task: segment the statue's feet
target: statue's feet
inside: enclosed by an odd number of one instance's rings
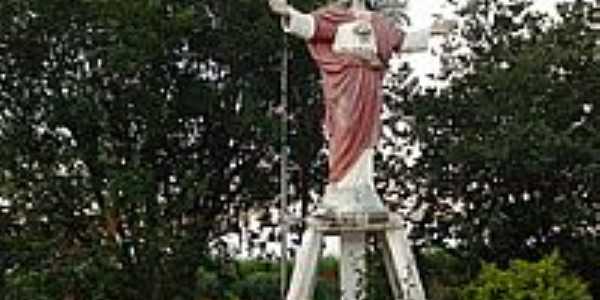
[[[325,219],[335,219],[336,217],[336,212],[334,208],[321,204],[320,203],[314,211],[310,214],[314,217]]]
[[[374,189],[368,185],[364,185],[353,187],[336,187],[332,185],[328,185],[322,202],[312,214],[315,217],[340,220],[345,219],[355,219],[360,218],[372,221],[386,221],[388,218],[388,211]]]

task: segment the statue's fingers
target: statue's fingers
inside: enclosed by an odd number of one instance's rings
[[[280,5],[278,0],[269,0],[269,4],[272,10],[277,11],[279,10]]]
[[[269,0],[269,3],[272,8],[275,9],[279,8],[281,5],[281,1],[277,0]]]

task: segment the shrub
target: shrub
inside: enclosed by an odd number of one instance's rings
[[[280,300],[280,287],[279,274],[272,272],[257,272],[250,275],[246,278],[238,282],[235,286],[236,293],[239,299],[250,300]]]
[[[423,283],[427,292],[428,299],[433,300],[458,300],[464,285],[471,281],[476,274],[480,267],[477,263],[472,263],[476,260],[470,260],[453,255],[449,252],[443,249],[437,248],[434,248],[423,251],[418,257],[418,265]]]
[[[577,277],[566,272],[564,267],[564,263],[556,253],[536,263],[532,263],[521,260],[513,261],[507,270],[500,270],[495,265],[484,264],[481,272],[476,280],[469,284],[461,295],[463,300],[587,300],[592,300],[586,285]]]
[[[239,281],[235,283],[235,293],[239,299],[248,300],[276,300],[280,299],[280,280],[279,265],[273,262],[256,260],[240,261],[238,265],[239,275]],[[313,298],[321,300],[339,299],[337,272],[338,264],[336,258],[325,258],[319,262],[319,276],[317,280]],[[290,262],[289,275],[291,277],[293,271]]]

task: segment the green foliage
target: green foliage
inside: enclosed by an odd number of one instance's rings
[[[332,257],[325,257],[319,261],[318,268],[318,277],[315,289],[314,299],[318,299],[331,300],[340,298],[339,264],[338,258]]]
[[[473,279],[479,270],[479,266],[474,264],[476,262],[462,259],[443,249],[437,248],[425,249],[418,259],[420,273],[427,292],[428,299],[435,300],[458,300],[465,285]]]
[[[533,260],[559,249],[564,253],[578,253],[568,258],[570,268],[590,281],[595,297],[600,285],[597,260],[590,257],[599,244],[597,237],[600,171],[600,114],[596,113],[600,105],[599,91],[600,59],[596,45],[597,35],[588,28],[583,17],[583,3],[579,1],[563,11],[564,21],[556,22],[543,15],[526,10],[528,3],[524,1],[471,1],[469,7],[464,10],[465,24],[458,36],[447,45],[448,86],[407,97],[398,107],[416,119],[408,135],[417,145],[420,156],[396,178],[406,183],[398,186],[401,194],[415,200],[417,210],[422,208],[423,216],[414,233],[423,246],[450,248],[464,261],[485,260],[505,267],[510,260],[517,258]],[[400,97],[403,90],[391,90]]]
[[[51,289],[50,278],[45,274],[38,272],[31,271],[24,274],[18,274],[10,275],[5,288],[4,297],[7,299],[22,299],[45,300],[49,300],[54,298],[52,295],[56,294]]]
[[[276,299],[280,292],[279,279],[280,265],[273,261],[257,259],[246,259],[230,261],[225,261],[215,258],[204,262],[196,273],[196,298],[203,300],[236,299]],[[473,280],[479,269],[471,262],[460,260],[443,249],[434,249],[423,252],[418,259],[419,270],[427,292],[428,299],[435,300],[459,300],[466,284]],[[378,250],[367,252],[367,265],[365,299],[374,300],[394,299],[389,285],[381,254]],[[315,288],[314,299],[324,300],[340,298],[339,284],[339,260],[334,257],[325,257],[319,261],[317,283]],[[289,272],[293,271],[291,262]]]
[[[280,299],[280,282],[278,273],[274,272],[258,272],[251,274],[238,283],[235,288],[240,300],[241,299],[256,300],[264,299],[269,300],[275,300]]]
[[[278,101],[278,88],[281,33],[278,20],[269,14],[267,4],[259,1],[87,0],[69,1],[13,0],[0,2],[0,106],[0,287],[0,295],[9,286],[16,291],[27,291],[28,299],[46,295],[49,287],[53,298],[93,299],[92,294],[109,299],[192,299],[196,289],[195,274],[211,242],[224,233],[238,231],[242,222],[239,217],[251,209],[270,205],[278,191],[278,117],[272,112]],[[308,199],[308,190],[320,176],[320,166],[314,158],[321,147],[320,130],[313,117],[320,106],[315,93],[316,78],[304,50],[299,43],[293,43],[294,52],[291,101],[293,113],[298,116],[290,126],[295,133],[292,157],[304,171],[291,179],[303,199]],[[30,290],[33,281],[40,285]]]
[[[60,261],[54,268],[38,269],[15,268],[6,275],[6,285],[3,291],[3,299],[9,300],[32,299],[59,299],[71,297],[75,299],[83,298],[97,300],[115,298],[115,291],[123,288],[118,271],[100,257],[95,257],[90,253],[90,257],[79,257]]]
[[[436,248],[422,250],[417,257],[417,262],[419,273],[427,295],[427,299],[436,300],[458,300],[465,285],[473,279],[479,268],[479,266],[470,261],[460,259],[444,249]],[[371,248],[367,253],[367,265],[365,299],[378,300],[394,299],[387,275],[386,269],[382,258],[383,256],[380,248]]]
[[[535,263],[518,260],[512,262],[507,270],[500,270],[496,266],[485,264],[478,278],[466,287],[461,299],[470,300],[517,300],[521,299],[536,300],[591,300],[592,298],[581,279],[566,272],[564,264],[556,253]]]
[[[232,296],[232,290],[229,285],[233,284],[231,280],[227,280],[228,278],[221,272],[212,272],[207,270],[203,267],[200,267],[196,273],[196,277],[197,281],[195,294],[197,298],[204,300],[213,299],[230,299]]]
[[[257,259],[244,259],[235,261],[217,263],[213,261],[204,264],[210,267],[200,267],[196,274],[196,296],[203,300],[238,299],[279,299],[280,291],[280,266],[277,262]],[[336,258],[325,258],[318,263],[319,275],[315,289],[315,299],[339,299],[337,272],[338,267]],[[290,272],[292,266],[290,263]]]
[[[600,163],[597,151],[600,146],[600,120],[595,112],[600,106],[597,96],[600,58],[595,44],[597,36],[587,28],[582,13],[583,5],[580,1],[562,11],[563,22],[555,22],[543,15],[527,11],[527,2],[473,1],[463,11],[464,27],[457,38],[446,45],[447,88],[407,96],[405,90],[391,86],[390,91],[404,101],[389,104],[394,110],[413,116],[417,122],[410,123],[411,131],[396,130],[395,135],[407,136],[403,143],[416,143],[420,155],[410,167],[397,155],[384,158],[382,166],[391,166],[382,177],[395,179],[390,196],[413,199],[424,214],[414,234],[425,246],[448,248],[462,261],[477,261],[481,259],[505,266],[514,258],[537,259],[557,248],[564,253],[578,253],[566,258],[569,267],[590,282],[590,289],[596,297],[600,287],[598,261],[593,257],[598,248],[598,239],[594,230],[598,225]],[[388,120],[399,127],[407,124],[399,115]]]

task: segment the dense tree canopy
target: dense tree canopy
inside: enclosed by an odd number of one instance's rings
[[[565,253],[578,253],[568,259],[589,280],[599,278],[597,260],[590,259],[590,254],[598,250],[600,166],[600,118],[597,111],[600,106],[599,89],[600,56],[596,44],[597,35],[588,28],[582,2],[561,8],[562,20],[556,22],[538,13],[528,11],[525,2],[474,1],[463,11],[465,23],[459,37],[449,44],[449,87],[409,98],[401,106],[416,119],[412,133],[418,144],[421,155],[405,175],[411,181],[406,186],[423,209],[424,217],[419,227],[419,235],[427,245],[441,245],[475,261],[479,259],[506,264],[513,258],[535,259],[557,248]]]
[[[6,0],[0,2],[0,158],[0,294],[7,299],[194,299],[198,266],[207,267],[208,244],[224,233],[239,231],[246,211],[275,206],[279,175],[279,78],[281,31],[263,1],[87,0]],[[378,162],[378,187],[388,200],[400,205],[414,199],[424,216],[415,233],[423,246],[443,246],[462,256],[507,264],[513,258],[538,258],[556,248],[577,255],[565,257],[588,280],[600,278],[595,254],[599,248],[597,240],[600,178],[599,91],[599,52],[595,47],[596,34],[587,29],[581,3],[563,10],[563,23],[554,23],[542,15],[525,13],[525,2],[474,1],[463,11],[465,26],[457,41],[465,46],[457,49],[450,43],[448,88],[415,95],[399,84],[408,74],[405,66],[390,83],[385,116],[387,128],[383,144],[388,150]],[[290,107],[293,199],[300,200],[305,213],[314,191],[322,190],[323,166],[318,77],[300,41],[291,40]],[[420,155],[413,165],[404,161],[408,143],[416,141]],[[407,133],[404,114],[413,115],[415,122]],[[307,10],[320,1],[297,1],[299,6]],[[266,209],[263,220],[266,226],[274,220]],[[600,283],[593,281],[593,292],[598,296]]]
[[[33,0],[0,2],[0,144],[0,290],[10,299],[143,299],[192,298],[196,270],[211,240],[223,233],[239,230],[241,214],[251,208],[271,205],[278,190],[278,117],[277,113],[281,35],[277,20],[269,14],[265,3],[257,1],[50,1]],[[292,124],[294,149],[292,156],[304,176],[292,178],[304,180],[299,191],[308,200],[308,187],[321,173],[315,157],[321,146],[318,124],[314,124],[319,111],[314,92],[315,76],[301,47],[294,45],[292,83]]]

